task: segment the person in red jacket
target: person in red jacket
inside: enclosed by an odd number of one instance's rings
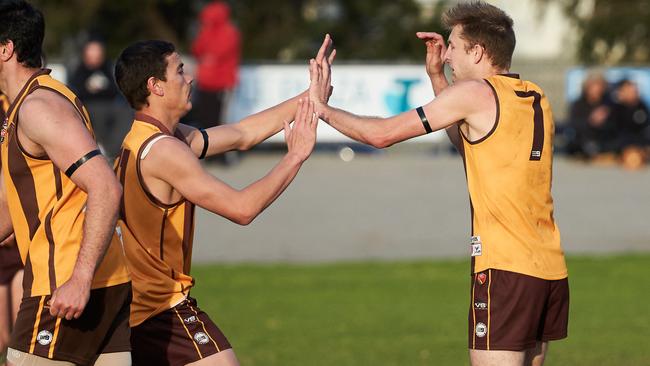
[[[192,46],[192,52],[196,58],[198,69],[196,78],[198,87],[195,103],[195,117],[201,128],[206,129],[221,124],[228,95],[237,83],[238,67],[240,60],[240,36],[239,32],[230,20],[230,8],[225,2],[215,1],[206,6],[200,14],[200,30]]]

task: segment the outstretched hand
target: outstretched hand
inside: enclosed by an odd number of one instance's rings
[[[329,34],[327,34],[317,54],[316,58],[309,61],[310,77],[311,84],[310,82],[309,94],[310,100],[318,105],[327,103],[333,91],[333,87],[331,85],[331,65],[334,61],[336,55],[336,51],[333,47],[333,42]]]
[[[445,53],[446,55],[447,47],[444,39],[440,34],[433,32],[417,32],[415,36],[425,41],[426,49],[426,70],[429,77],[440,75],[444,73]]]
[[[310,155],[313,150],[316,140],[316,134],[318,118],[314,111],[314,103],[306,99],[299,99],[294,122],[292,127],[286,120],[284,125],[285,137],[289,154],[295,154],[301,161],[305,161]]]

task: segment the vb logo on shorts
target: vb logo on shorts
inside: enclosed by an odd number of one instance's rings
[[[487,333],[487,328],[485,324],[480,322],[478,323],[477,324],[475,330],[476,336],[480,337],[478,338],[484,337]]]
[[[209,338],[205,333],[201,332],[196,332],[193,338],[196,342],[201,345],[206,344],[209,342]]]
[[[184,321],[186,324],[190,324],[196,322],[197,320],[196,316],[191,316],[189,317],[184,319]]]
[[[37,340],[39,344],[45,346],[49,345],[52,341],[53,337],[52,333],[46,330],[42,330],[44,331],[40,331],[37,335]]]
[[[480,310],[487,310],[487,304],[484,302],[474,302],[474,305],[475,309]]]

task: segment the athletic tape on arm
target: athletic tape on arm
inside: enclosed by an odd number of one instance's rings
[[[418,114],[425,129],[426,133],[430,133],[433,132],[430,126],[427,118],[424,112],[422,107],[421,106],[417,108],[416,109],[416,110]]]
[[[101,155],[101,152],[97,149],[86,154],[79,159],[74,163],[65,171],[65,175],[69,177],[69,179],[79,167],[95,156],[100,155]]]
[[[204,159],[208,150],[209,142],[209,138],[207,132],[203,129],[199,129],[199,130],[202,135],[204,144],[203,147],[201,154],[199,157],[199,159]]]

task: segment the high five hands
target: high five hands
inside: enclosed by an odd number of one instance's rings
[[[327,34],[317,54],[316,58],[309,61],[310,80],[309,95],[310,101],[314,103],[315,112],[319,115],[322,111],[324,105],[328,102],[333,90],[331,83],[331,67],[336,55],[336,51],[333,47],[333,41],[329,34]]]

